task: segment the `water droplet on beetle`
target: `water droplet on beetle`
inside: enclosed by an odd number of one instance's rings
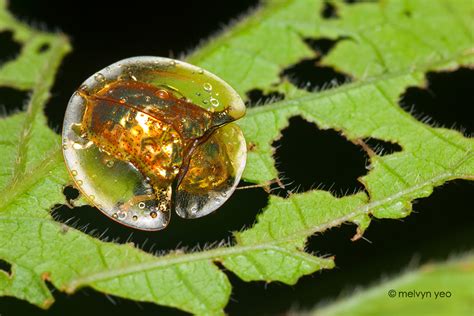
[[[104,75],[100,73],[96,73],[94,76],[94,78],[97,82],[101,83],[105,81],[106,79]]]
[[[215,98],[211,97],[210,99],[210,103],[215,107],[218,107],[219,105],[219,100]]]
[[[209,83],[204,83],[203,86],[204,90],[208,92],[212,91],[212,85]]]

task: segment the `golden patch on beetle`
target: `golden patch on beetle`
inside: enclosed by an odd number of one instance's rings
[[[119,62],[106,68],[87,80],[70,100],[66,114],[63,130],[63,148],[66,164],[78,187],[87,197],[95,196],[92,203],[111,218],[121,223],[138,229],[155,230],[164,228],[169,222],[170,210],[174,209],[182,217],[201,217],[221,206],[234,190],[242,174],[246,155],[245,141],[239,128],[231,122],[244,115],[245,109],[242,101],[235,91],[219,78],[192,65],[156,57],[138,57]]]

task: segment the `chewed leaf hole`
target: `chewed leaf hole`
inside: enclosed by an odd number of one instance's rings
[[[339,195],[351,193],[365,189],[356,179],[365,174],[366,157],[359,147],[349,141],[334,130],[320,130],[312,123],[306,121],[298,116],[290,119],[290,125],[282,131],[283,137],[272,144],[276,149],[275,157],[278,169],[286,181],[290,183],[287,188],[300,192],[316,188],[326,189]]]
[[[67,201],[71,201],[74,200],[78,198],[80,193],[75,187],[71,186],[67,186],[63,188],[63,193],[66,198]]]
[[[318,64],[319,58],[315,58],[311,59],[306,59],[283,70],[282,75],[288,78],[288,80],[296,86],[301,87],[309,91],[312,91],[316,89],[322,89],[322,90],[334,87],[348,82],[352,79],[347,75],[337,71],[333,67],[323,66]]]
[[[307,45],[316,52],[320,55],[326,55],[333,49],[337,42],[346,38],[341,37],[336,39],[324,38],[305,38],[304,40]]]
[[[369,139],[364,139],[365,144],[372,150],[377,154],[380,156],[388,155],[397,152],[401,152],[402,148],[399,144],[386,141],[374,138],[367,138]]]
[[[265,93],[260,89],[255,89],[248,91],[246,94],[248,99],[247,104],[249,106],[260,105],[274,102],[282,100],[286,97],[284,94],[276,91],[267,93]]]
[[[321,11],[321,16],[325,19],[332,19],[339,18],[336,8],[331,2],[327,1],[325,1],[323,5],[323,7]]]
[[[13,39],[14,35],[11,31],[6,31],[4,32],[0,32],[0,66],[9,59],[13,58],[14,57],[19,54],[22,46]]]
[[[11,112],[23,109],[25,103],[27,102],[29,91],[23,91],[12,88],[6,87],[0,87],[0,108],[5,108],[7,111],[7,113],[11,113]]]
[[[49,50],[50,49],[50,45],[47,43],[42,44],[38,49],[37,52],[39,53],[43,53]]]
[[[12,265],[6,261],[1,259],[0,260],[0,270],[2,270],[8,274],[11,275],[12,273]]]
[[[474,103],[474,95],[472,92],[472,82],[474,82],[474,70],[466,68],[461,68],[452,72],[429,72],[426,76],[427,83],[426,88],[414,87],[409,87],[401,97],[400,104],[406,110],[414,114],[416,118],[422,121],[439,125],[449,128],[454,128],[462,131],[469,136],[474,132],[474,121],[472,115],[472,106]]]

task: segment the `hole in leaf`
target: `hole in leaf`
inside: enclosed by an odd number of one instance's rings
[[[465,68],[461,68],[452,72],[429,72],[426,76],[427,84],[426,88],[414,87],[409,87],[401,97],[400,103],[404,109],[411,111],[413,106],[413,111],[416,116],[424,117],[428,116],[436,123],[449,128],[453,127],[464,132],[468,135],[474,133],[474,122],[472,114],[472,106],[474,103],[474,95],[472,92],[472,82],[474,82],[474,70]]]
[[[351,81],[349,76],[337,71],[331,67],[318,65],[319,58],[314,58],[312,59],[306,59],[283,70],[282,75],[288,78],[288,80],[298,87],[301,87],[309,91],[313,91],[316,88],[324,89],[339,85]]]
[[[164,230],[152,232],[141,231],[124,226],[114,221],[95,208],[88,206],[76,207],[71,209],[66,206],[58,206],[54,212],[55,220],[71,227],[80,228],[88,227],[82,230],[92,236],[110,240],[115,240],[119,243],[133,242],[137,246],[150,253],[157,250],[164,251],[184,247],[193,247],[197,245],[203,246],[207,243],[231,239],[231,232],[250,226],[255,222],[256,215],[267,205],[268,194],[262,188],[236,190],[226,203],[213,213],[198,219],[183,219],[173,212],[171,216],[171,222]],[[250,185],[250,183],[241,183],[240,186]]]
[[[308,251],[315,252],[320,256],[330,254],[335,256],[336,268],[303,277],[292,287],[276,282],[269,283],[259,282],[245,282],[230,272],[226,272],[233,286],[233,298],[225,309],[231,315],[283,315],[298,306],[297,310],[312,309],[316,305],[335,300],[357,288],[376,284],[390,276],[395,276],[414,263],[421,264],[438,260],[445,260],[457,254],[471,251],[474,247],[472,224],[474,220],[474,213],[470,208],[474,183],[459,180],[435,189],[431,196],[418,200],[414,206],[415,211],[406,218],[399,220],[386,219],[382,220],[374,219],[364,235],[371,243],[361,239],[355,242],[350,240],[355,233],[356,226],[352,224],[345,224],[309,238]],[[261,299],[263,297],[279,299]]]
[[[23,91],[12,88],[6,87],[0,87],[0,108],[3,107],[7,110],[7,114],[17,110],[22,110],[24,105],[28,98],[29,91]]]
[[[265,94],[263,92],[261,89],[255,89],[248,91],[246,94],[248,98],[247,106],[248,104],[248,106],[264,104],[276,102],[284,99],[285,95],[282,93],[276,91]]]
[[[321,16],[325,19],[332,19],[339,18],[336,8],[333,4],[327,1],[325,1],[321,12]]]
[[[309,122],[298,116],[290,119],[289,127],[282,131],[283,137],[272,144],[276,149],[275,155],[278,169],[287,181],[294,181],[288,188],[295,189],[299,192],[308,190],[317,187],[341,194],[364,190],[364,186],[356,179],[365,174],[366,157],[359,147],[355,145],[333,130],[319,130],[315,124]]]
[[[67,201],[71,201],[74,200],[78,198],[80,193],[76,188],[71,185],[64,187],[63,192],[64,195]]]
[[[333,49],[337,42],[341,41],[339,40],[347,39],[347,37],[341,37],[337,39],[323,38],[305,38],[304,40],[306,44],[319,54],[324,56],[328,54],[331,49]]]
[[[48,49],[49,51],[50,45],[47,43],[42,44],[38,49],[37,52],[39,53],[43,53],[47,51]]]
[[[401,152],[402,148],[399,144],[386,141],[374,138],[366,138],[368,139],[364,139],[364,142],[376,153],[380,156],[388,155],[397,152]]]
[[[9,274],[10,276],[12,273],[12,265],[8,262],[4,260],[0,259],[0,270],[2,270]]]
[[[5,32],[0,32],[0,65],[9,59],[13,58],[19,54],[22,46],[14,40],[14,36],[13,32],[9,31],[3,31]]]

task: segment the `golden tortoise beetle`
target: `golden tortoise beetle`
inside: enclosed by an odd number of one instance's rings
[[[241,177],[246,162],[246,144],[241,129],[233,122],[245,114],[244,103],[234,89],[221,79],[209,72],[185,62],[159,57],[135,57],[119,61],[101,70],[86,80],[70,99],[66,112],[62,133],[64,158],[68,169],[77,187],[103,213],[122,224],[141,230],[159,230],[165,228],[169,222],[172,209],[182,218],[196,218],[209,214],[221,206],[234,191]]]

